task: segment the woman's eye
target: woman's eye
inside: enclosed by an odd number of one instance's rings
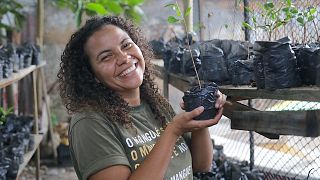
[[[110,59],[112,56],[111,54],[107,55],[106,55],[101,58],[101,61],[105,61]]]
[[[125,43],[123,46],[124,49],[130,49],[128,48],[132,47],[132,43]]]

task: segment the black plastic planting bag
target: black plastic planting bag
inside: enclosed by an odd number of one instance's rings
[[[300,79],[297,70],[297,63],[295,55],[290,45],[291,40],[288,38],[284,38],[279,40],[278,40],[276,44],[267,49],[263,56],[263,60],[265,79],[265,88],[269,90],[273,90],[277,89],[293,87],[300,85]]]
[[[298,67],[300,68],[300,75],[302,84],[307,85],[315,85],[317,80],[317,77],[320,72],[320,48],[304,47],[298,49],[296,54],[298,63]]]
[[[225,59],[226,61],[227,68],[230,72],[231,65],[237,60],[241,60],[249,58],[248,57],[249,52],[249,48],[250,44],[248,42],[229,40],[222,40],[221,43],[221,49],[223,50]]]
[[[218,90],[218,86],[215,83],[211,82],[210,83],[204,84],[202,85],[201,90],[199,86],[195,86],[193,87],[189,90],[185,92],[183,97],[184,105],[186,111],[189,112],[196,108],[200,106],[204,106],[204,111],[198,116],[193,119],[200,120],[205,120],[214,118],[217,112],[217,110],[215,107],[216,100],[217,98],[216,94]]]
[[[290,39],[286,37],[274,42],[265,41],[261,41],[255,42],[254,47],[254,62],[255,76],[258,88],[263,88],[270,90],[285,88],[294,87],[300,84],[300,79],[298,75],[296,58],[292,49],[290,45]]]
[[[32,46],[32,59],[31,64],[34,65],[39,65],[40,63],[40,47],[34,44]]]
[[[0,50],[0,62],[1,66],[3,63],[2,69],[3,75],[2,73],[3,78],[8,78],[12,75],[13,71],[13,63],[12,61],[8,56],[5,49],[3,48],[1,49]]]
[[[250,60],[237,60],[232,64],[230,70],[231,68],[232,79],[232,83],[234,86],[243,85],[250,85],[255,79],[254,74],[253,61],[252,59]]]
[[[207,82],[209,81],[211,82],[215,82],[218,84],[226,84],[227,81],[229,81],[229,77],[227,67],[224,58],[224,54],[222,50],[223,49],[218,48],[210,41],[206,41],[200,44],[200,48],[201,68],[201,79],[202,79]]]
[[[149,42],[155,56],[159,58],[162,58],[163,53],[166,51],[165,43],[162,37],[161,39],[157,40],[152,40]]]
[[[188,49],[185,50],[183,55],[181,69],[181,73],[184,75],[191,76],[195,76],[196,74],[194,68],[193,63],[193,60],[195,65],[198,73],[201,67],[200,52],[197,46],[198,45],[192,45],[191,48],[191,53],[190,52]],[[193,59],[192,61],[191,55],[192,52],[192,55]]]
[[[254,73],[256,81],[256,85],[258,89],[264,89],[265,87],[264,67],[263,62],[263,56],[266,50],[272,46],[277,44],[276,43],[276,42],[257,41],[256,41],[253,46],[253,51],[254,57],[253,59]]]

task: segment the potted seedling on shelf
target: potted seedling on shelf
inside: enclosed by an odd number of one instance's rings
[[[315,28],[316,34],[318,39],[317,39],[319,42],[319,37],[318,28],[314,20],[315,18],[315,14],[317,13],[317,9],[313,7],[309,7],[303,11],[299,12],[296,19],[299,25],[303,27],[303,43],[304,47],[306,45],[307,29],[307,24],[312,22]]]
[[[299,12],[293,5],[291,0],[283,0],[277,5],[272,2],[274,1],[268,1],[263,4],[259,4],[260,12],[258,13],[249,8],[245,8],[251,16],[252,26],[247,22],[242,23],[244,27],[255,31],[259,28],[268,33],[268,41],[256,41],[253,46],[254,56],[254,71],[257,88],[262,89],[274,90],[276,89],[294,87],[300,85],[300,82],[297,70],[297,64],[294,52],[292,50],[291,45],[291,38],[285,37],[276,41],[271,41],[274,31],[290,22],[295,15]]]
[[[258,6],[260,10],[260,12],[256,12],[255,10],[248,7],[245,8],[246,11],[248,11],[251,17],[252,24],[247,22],[243,22],[242,24],[244,27],[254,31],[261,29],[267,33],[268,37],[268,41],[271,41],[273,36],[274,32],[282,26],[285,27],[288,23],[289,22],[295,17],[298,12],[297,8],[293,6],[292,1],[290,0],[283,0],[279,5],[275,5],[273,2],[269,0],[263,4],[258,3]]]
[[[196,108],[200,106],[204,106],[204,112],[198,116],[193,119],[200,120],[204,120],[213,118],[217,114],[217,110],[215,107],[215,103],[217,98],[216,94],[218,90],[218,87],[214,82],[201,84],[195,62],[190,45],[188,31],[185,19],[190,13],[191,8],[187,7],[183,14],[177,2],[174,4],[168,4],[164,7],[171,7],[176,14],[172,16],[168,16],[167,21],[170,23],[181,23],[184,28],[186,33],[187,43],[187,47],[190,54],[192,63],[195,73],[197,81],[197,85],[190,88],[190,90],[184,92],[183,100],[184,102],[184,106],[185,110],[189,112]]]
[[[308,7],[308,8],[301,10],[298,14],[296,20],[299,25],[303,27],[303,36],[302,45],[298,46],[295,51],[296,53],[298,64],[299,69],[300,67],[300,76],[303,84],[306,85],[316,85],[314,84],[320,85],[320,49],[319,45],[309,46],[306,41],[307,37],[307,26],[312,23],[316,32],[318,42],[319,42],[319,38],[318,27],[316,26],[315,19],[317,11],[317,9],[313,7]]]

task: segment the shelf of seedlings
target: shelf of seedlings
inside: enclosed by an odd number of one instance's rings
[[[31,135],[34,140],[34,146],[31,150],[24,154],[24,157],[23,162],[24,163],[20,164],[19,169],[17,175],[18,178],[34,154],[35,152],[38,148],[43,138],[43,135],[41,134],[33,134]]]
[[[20,71],[16,73],[13,73],[11,77],[0,80],[0,88],[3,88],[13,83],[18,81],[26,76],[37,69],[44,66],[45,64],[46,63],[42,63],[38,65],[32,65],[26,68],[18,70]]]
[[[220,91],[228,96],[228,99],[233,105],[226,105],[224,109],[224,115],[231,119],[231,128],[234,129],[255,131],[261,134],[272,137],[277,137],[280,135],[294,135],[308,137],[315,137],[320,136],[320,109],[304,110],[267,111],[263,111],[253,108],[242,102],[242,100],[257,99],[305,101],[319,103],[320,101],[320,87],[315,86],[305,87],[288,88],[272,90],[258,89],[256,87],[244,86],[223,85],[218,87]],[[159,78],[163,79],[163,92],[168,92],[168,84],[169,84],[182,91],[186,91],[193,85],[197,85],[197,79],[194,77],[190,77],[166,72],[163,66],[163,61],[159,60],[153,60],[152,62],[157,73],[156,74]]]

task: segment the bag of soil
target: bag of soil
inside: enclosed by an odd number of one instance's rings
[[[149,43],[153,51],[153,53],[155,57],[161,59],[159,58],[163,58],[162,56],[163,54],[166,50],[165,43],[163,38],[162,38],[158,40],[151,40]]]
[[[315,85],[317,80],[317,77],[320,72],[320,48],[310,47],[303,47],[298,49],[296,52],[298,66],[300,70],[301,83],[305,85]]]
[[[200,106],[204,106],[204,111],[198,116],[193,119],[198,120],[206,120],[214,118],[217,112],[217,110],[215,107],[216,100],[217,98],[216,94],[218,90],[218,86],[215,83],[211,82],[202,85],[201,90],[199,86],[195,86],[193,87],[189,90],[184,92],[184,96],[182,97],[184,102],[185,109],[188,113],[189,112],[196,108]]]
[[[12,59],[9,58],[7,54],[5,49],[3,48],[1,49],[0,50],[0,62],[1,62],[0,64],[3,64],[3,69],[2,67],[3,75],[2,73],[3,77],[4,78],[8,78],[12,76],[13,72],[13,64]]]
[[[230,71],[232,75],[232,85],[236,86],[243,85],[249,85],[254,81],[255,81],[253,64],[253,60],[251,59],[247,60],[236,60],[231,66]]]
[[[222,40],[221,43],[221,49],[223,50],[225,59],[226,61],[227,68],[230,72],[230,66],[237,60],[241,60],[246,59],[248,58],[250,43],[248,42],[239,41],[229,40]]]
[[[290,45],[291,40],[287,37],[279,40],[275,42],[261,41],[255,42],[254,49],[255,58],[254,59],[254,68],[257,69],[255,72],[257,83],[257,88],[263,87],[263,85],[259,84],[258,81],[264,79],[264,88],[270,90],[293,87],[300,85],[300,81],[297,70],[297,63],[296,58],[292,49]],[[264,77],[263,79],[262,72],[264,72]],[[263,65],[263,69],[262,71],[261,65]]]
[[[283,38],[278,40],[276,45],[270,47],[264,54],[263,60],[265,79],[265,88],[269,90],[273,90],[277,89],[295,87],[300,85],[300,80],[297,69],[297,63],[296,58],[290,44],[291,40],[288,38]]]
[[[214,45],[211,41],[207,41],[200,44],[200,49],[201,67],[202,67],[200,72],[201,78],[202,79],[206,82],[215,82],[218,84],[227,84],[230,79],[228,73],[227,67],[224,58],[224,54],[222,50]]]
[[[183,55],[181,69],[181,73],[184,75],[190,76],[194,76],[196,75],[193,64],[191,56],[191,54],[192,53],[193,60],[197,70],[197,72],[199,72],[201,67],[200,52],[200,51],[198,48],[198,44],[194,44],[190,47],[191,49],[191,53],[190,52],[188,49],[185,50]]]

